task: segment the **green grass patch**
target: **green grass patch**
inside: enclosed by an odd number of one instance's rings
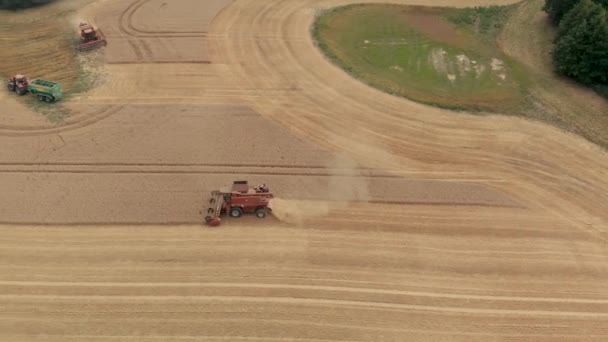
[[[504,25],[513,9],[513,6],[490,6],[486,7],[480,7],[457,9],[444,9],[446,18],[451,22],[463,29],[470,31],[477,35],[490,40],[494,42]]]
[[[355,77],[375,87],[392,94],[409,98],[419,102],[447,108],[498,112],[519,110],[527,106],[526,91],[528,82],[524,68],[501,52],[494,41],[509,11],[509,7],[499,7],[460,9],[432,8],[381,4],[375,5],[350,5],[329,10],[317,17],[312,29],[312,33],[318,45],[330,59]]]

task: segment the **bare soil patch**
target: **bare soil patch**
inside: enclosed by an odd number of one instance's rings
[[[435,9],[424,7],[407,7],[401,9],[404,13],[406,18],[405,22],[434,40],[449,43],[459,47],[465,47],[472,42],[467,35],[457,29],[457,27],[445,20],[438,20],[438,16],[442,15],[441,9]]]

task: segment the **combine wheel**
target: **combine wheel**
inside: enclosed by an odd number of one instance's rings
[[[241,217],[243,213],[243,210],[241,208],[237,207],[234,207],[230,209],[230,216],[236,218]]]
[[[258,218],[265,218],[267,214],[266,210],[264,209],[257,209],[255,213]]]

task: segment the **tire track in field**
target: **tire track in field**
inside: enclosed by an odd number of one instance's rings
[[[133,24],[133,17],[142,6],[149,2],[149,0],[135,0],[128,5],[120,14],[118,20],[118,28],[131,47],[135,54],[135,60],[123,62],[112,62],[108,64],[156,64],[160,63],[165,64],[210,64],[210,61],[205,61],[197,60],[193,61],[183,60],[158,60],[155,56],[147,40],[149,39],[192,38],[206,38],[206,32],[200,31],[146,31],[136,28]]]
[[[128,11],[127,22],[127,26],[131,31],[136,33],[131,33],[132,36],[139,37],[145,37],[143,36],[159,38],[160,37],[205,37],[207,32],[205,31],[167,31],[169,30],[161,31],[149,31],[136,28],[133,23],[133,17],[138,10],[139,10],[151,0],[137,0],[126,10]]]
[[[500,315],[562,317],[579,318],[602,319],[608,318],[608,312],[551,311],[547,310],[488,309],[457,307],[392,303],[360,300],[351,300],[308,298],[262,296],[258,297],[246,296],[182,296],[168,295],[162,296],[108,295],[24,295],[0,294],[0,300],[33,300],[44,303],[50,301],[73,301],[102,302],[106,303],[111,302],[169,302],[173,303],[210,302],[237,303],[262,303],[292,306],[297,305],[311,305],[329,307],[360,307],[372,309],[407,311],[424,311],[448,313],[462,313],[484,315]]]
[[[30,127],[12,127],[8,126],[0,127],[0,136],[11,137],[41,136],[45,135],[56,134],[65,132],[85,127],[96,123],[107,118],[123,109],[126,105],[105,105],[97,108],[90,114],[84,114],[80,112],[80,118],[55,127],[34,126]]]
[[[153,61],[149,61],[141,60],[139,61],[126,61],[108,62],[107,64],[113,65],[117,65],[138,64],[211,64],[211,61],[197,60],[171,60]]]
[[[385,270],[373,269],[343,269],[339,268],[331,269],[318,265],[303,264],[286,266],[282,265],[268,269],[266,265],[253,264],[245,266],[236,266],[232,264],[223,265],[220,269],[215,265],[206,264],[201,266],[202,274],[193,278],[189,277],[181,278],[187,283],[196,280],[212,282],[218,279],[228,279],[234,282],[249,282],[256,278],[258,282],[304,282],[304,284],[350,284],[346,287],[372,286],[376,288],[396,288],[425,289],[421,292],[465,294],[484,293],[496,293],[495,296],[528,297],[543,297],[548,293],[547,289],[554,284],[554,280],[535,277],[528,280],[527,288],[515,287],[509,285],[512,280],[506,282],[500,278],[478,278],[465,280],[457,274],[441,274],[398,273],[390,272],[386,275]],[[597,286],[595,291],[581,291],[577,286],[577,281],[559,281],[563,288],[550,292],[555,295],[560,295],[568,298],[607,299],[606,293],[601,286]],[[59,282],[64,282],[64,276],[53,273],[46,273],[35,274],[35,279],[52,279]],[[254,240],[227,239],[225,240],[215,240],[215,244],[225,243],[232,244],[240,242],[247,243]],[[132,279],[148,279],[147,277],[135,278],[123,274],[124,283],[136,281]],[[33,277],[26,277],[22,274],[15,274],[18,282]],[[22,265],[30,270],[48,266],[32,265]],[[90,282],[89,278],[75,276],[74,279],[82,279],[82,282]],[[74,268],[76,270],[88,269],[87,265]],[[157,241],[137,240],[135,242],[142,242],[152,243]],[[302,272],[310,276],[301,277],[298,272]],[[287,243],[293,243],[293,239],[288,239]],[[58,227],[49,225],[49,229]],[[69,227],[60,226],[65,229]]]
[[[365,168],[349,169],[333,168],[320,165],[266,164],[228,163],[163,163],[135,162],[131,163],[111,162],[6,162],[0,162],[0,172],[97,172],[102,173],[106,172],[127,173],[131,172],[144,173],[164,172],[171,173],[189,172],[214,173],[228,172],[238,174],[247,174],[251,172],[259,172],[263,170],[270,175],[319,176],[331,177],[330,176],[349,178],[371,178],[394,179],[402,179],[408,174],[392,170],[386,170]],[[492,182],[491,180],[475,178],[466,178],[466,174],[454,173],[442,173],[441,176],[454,175],[454,180],[444,179],[440,181],[477,182],[482,181]]]
[[[127,39],[127,42],[132,49],[135,54],[135,63],[139,63],[144,61],[145,59],[144,55],[141,48],[140,47],[137,43],[139,42],[134,40],[130,39]]]
[[[135,54],[135,63],[140,62],[145,60],[144,56],[140,47],[139,46],[139,40],[134,39],[134,36],[129,32],[125,26],[125,20],[126,22],[125,16],[127,16],[130,12],[137,4],[141,0],[135,0],[122,11],[119,16],[118,21],[118,26],[119,32],[125,35],[125,38]]]
[[[376,238],[372,239],[366,238],[350,237],[346,234],[338,234],[337,232],[323,231],[323,234],[309,234],[311,247],[323,249],[330,248],[340,248],[345,250],[359,249],[363,246],[393,252],[435,255],[440,254],[452,254],[462,256],[480,256],[501,259],[528,259],[532,257],[541,258],[545,261],[565,261],[571,256],[571,252],[561,251],[553,245],[546,248],[535,250],[524,249],[520,246],[514,248],[503,243],[500,248],[491,249],[481,248],[473,250],[464,242],[455,242],[453,237],[446,237],[442,239],[437,236],[429,240],[429,246],[416,244],[419,239],[413,237],[408,238],[400,237],[400,242],[396,242],[392,239]],[[19,240],[0,239],[0,248],[9,246],[20,250],[37,249],[53,250],[58,247],[49,247],[45,240],[29,240],[28,245],[10,246]],[[203,246],[212,246],[222,243],[260,245],[267,243],[265,239],[232,239],[228,240],[218,239],[208,239],[197,243]],[[131,240],[119,242],[109,241],[100,242],[102,246],[130,247],[141,247],[152,241],[149,240]],[[62,250],[78,249],[83,246],[91,245],[91,241],[72,239],[63,242]],[[596,260],[599,264],[605,256],[600,253],[593,253],[586,250],[577,254],[577,256]],[[281,237],[272,239],[272,244],[288,245],[293,241]],[[172,240],[172,244],[185,245],[193,241],[187,240]],[[332,215],[338,216],[349,214],[336,209]],[[443,246],[436,240],[451,243],[455,246]],[[380,211],[383,217],[391,219],[390,214]],[[184,286],[198,284],[186,282]],[[129,287],[131,283],[118,283]],[[327,237],[332,237],[332,241],[326,241]],[[7,282],[8,286],[14,282]],[[81,282],[86,285],[90,282]],[[51,282],[61,284],[64,282]],[[17,285],[22,284],[18,280]],[[376,285],[382,283],[376,281]],[[507,249],[509,246],[512,250]]]
[[[202,288],[206,287],[211,288],[242,288],[247,289],[251,288],[264,289],[289,289],[352,293],[375,294],[388,294],[423,297],[458,299],[471,300],[510,301],[550,303],[573,303],[608,304],[608,299],[566,298],[538,297],[506,296],[470,295],[433,292],[410,291],[355,287],[335,286],[302,285],[282,284],[256,283],[204,283],[200,282],[176,283],[155,283],[145,282],[135,283],[131,282],[127,283],[121,282],[75,282],[23,281],[0,281],[0,286],[41,287],[110,287],[119,288],[140,287],[144,288],[148,287]]]
[[[345,192],[343,201],[355,203],[360,202],[374,204],[398,204],[414,206],[424,205],[445,206],[524,208],[522,204],[512,201],[505,194],[495,193],[477,180],[471,179],[463,181],[459,180],[404,180],[402,175],[380,170],[357,170],[301,167],[292,166],[284,168],[280,165],[271,166],[260,164],[241,165],[200,163],[196,164],[148,163],[137,164],[113,163],[75,163],[71,162],[57,163],[11,163],[5,162],[0,164],[0,174],[43,174],[48,175],[57,174],[62,176],[69,175],[106,175],[110,176],[129,175],[160,175],[164,176],[179,175],[231,175],[245,177],[255,175],[270,177],[292,178],[292,177],[305,179],[311,177],[319,179],[311,181],[327,181],[329,189],[325,191],[330,191],[332,180],[338,182],[349,181],[355,179],[359,182],[397,182],[393,185],[404,189],[401,194],[389,196],[373,190],[371,198],[363,200],[352,200]],[[439,187],[445,184],[449,184],[478,195],[465,198],[460,198],[451,192],[434,198],[427,198],[421,191],[422,187]],[[339,202],[341,194],[335,194],[336,198],[325,196],[308,194],[306,200],[319,201]],[[406,189],[411,189],[412,193],[408,193]]]

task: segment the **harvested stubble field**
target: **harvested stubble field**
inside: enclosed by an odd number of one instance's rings
[[[329,62],[314,45],[309,29],[318,10],[359,1],[351,0],[248,0],[196,2],[197,12],[182,9],[195,1],[102,0],[74,12],[84,2],[66,0],[16,16],[37,16],[52,26],[64,22],[53,14],[68,9],[64,23],[83,18],[102,26],[110,43],[103,54],[107,63],[100,85],[63,103],[70,113],[60,124],[52,124],[9,95],[0,97],[2,124],[0,128],[0,222],[0,341],[157,340],[295,340],[600,341],[608,339],[608,154],[583,139],[548,126],[511,117],[493,116],[481,117],[424,106],[377,91],[355,80]],[[248,218],[227,221],[219,230],[201,227],[199,213],[207,192],[237,178],[268,183],[285,202],[283,214],[297,218],[296,223]],[[468,0],[403,1],[390,2],[444,6],[487,5],[512,1]],[[9,64],[16,69],[31,64],[25,60]],[[10,37],[10,24],[2,37]]]

